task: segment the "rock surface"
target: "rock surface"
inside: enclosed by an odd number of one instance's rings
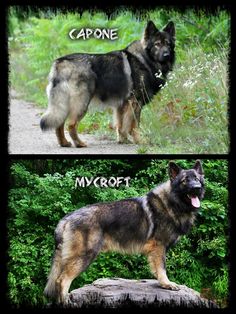
[[[195,308],[195,307],[206,308],[218,307],[214,303],[201,297],[199,293],[185,286],[180,286],[180,291],[173,291],[164,289],[159,286],[157,280],[130,280],[118,278],[113,278],[111,279],[99,279],[90,284],[78,289],[71,291],[69,298],[69,306],[80,308],[123,308],[127,307],[148,308],[153,308],[162,306],[171,307],[177,306]]]

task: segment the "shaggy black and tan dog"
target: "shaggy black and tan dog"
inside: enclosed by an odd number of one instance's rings
[[[178,285],[167,278],[165,261],[168,248],[176,242],[180,236],[186,234],[192,226],[196,215],[200,207],[200,201],[204,195],[204,181],[201,163],[197,160],[192,169],[184,170],[173,162],[169,162],[169,180],[155,188],[142,197],[136,197],[118,201],[94,204],[79,209],[65,216],[59,223],[55,232],[56,249],[51,270],[45,290],[45,295],[61,303],[66,302],[71,283],[79,274],[85,270],[101,251],[116,251],[126,253],[141,253],[146,254],[152,271],[158,280],[160,286],[166,289],[178,290]]]
[[[142,107],[149,102],[152,98],[165,84],[167,73],[172,69],[175,58],[175,28],[173,22],[169,22],[162,31],[158,30],[152,21],[148,21],[142,39],[132,42],[129,46],[124,49],[103,54],[93,54],[77,53],[65,56],[58,59],[53,63],[49,77],[49,83],[47,87],[47,92],[49,101],[46,113],[42,116],[40,124],[42,130],[46,130],[51,128],[56,129],[56,134],[60,145],[66,147],[72,146],[67,140],[64,134],[64,124],[67,118],[69,119],[68,125],[70,137],[76,147],[82,147],[87,145],[78,137],[76,128],[79,122],[84,116],[88,110],[88,106],[93,103],[102,104],[112,107],[114,111],[118,142],[129,142],[128,137],[131,137],[135,143],[139,142],[139,136],[138,129]]]

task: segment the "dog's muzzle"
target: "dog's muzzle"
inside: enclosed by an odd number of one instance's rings
[[[193,207],[195,208],[199,208],[201,204],[200,203],[199,196],[200,198],[201,193],[201,189],[202,187],[200,183],[196,183],[192,184],[189,190],[189,194],[188,192],[187,196],[190,200]]]

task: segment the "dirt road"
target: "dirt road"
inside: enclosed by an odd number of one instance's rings
[[[89,134],[84,134],[80,135],[81,139],[87,143],[88,147],[84,148],[77,148],[73,147],[69,148],[63,148],[58,146],[55,131],[42,132],[39,126],[40,116],[44,109],[40,109],[34,105],[19,99],[19,95],[14,92],[11,93],[10,105],[9,126],[10,128],[9,133],[8,146],[10,154],[77,154],[81,155],[92,154],[107,154],[111,155],[116,154],[137,154],[137,150],[138,146],[133,144],[117,144],[115,141],[102,139],[97,136]],[[65,136],[69,139],[68,131]]]

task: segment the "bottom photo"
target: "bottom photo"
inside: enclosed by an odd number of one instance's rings
[[[156,158],[117,159],[79,158],[75,159],[14,159],[10,160],[8,203],[7,237],[8,245],[7,283],[8,287],[7,300],[11,308],[19,308],[23,306],[40,308],[61,307],[86,308],[156,308],[160,307],[223,308],[228,307],[229,287],[229,254],[228,235],[229,231],[228,200],[228,161],[224,159],[162,159]]]

